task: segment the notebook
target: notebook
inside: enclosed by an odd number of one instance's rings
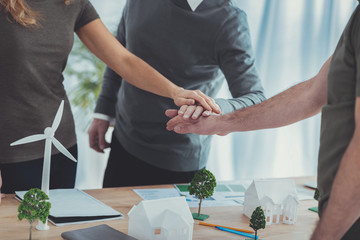
[[[61,235],[62,238],[66,240],[97,240],[101,239],[112,240],[136,240],[136,238],[134,238],[126,234],[114,229],[109,226],[105,224],[104,224],[88,228],[75,230],[64,232]]]

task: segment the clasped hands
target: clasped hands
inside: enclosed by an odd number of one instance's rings
[[[182,105],[179,110],[173,109],[168,109],[165,113],[167,117],[171,118],[167,123],[166,129],[170,131],[173,131],[180,134],[193,133],[204,135],[211,135],[215,134],[222,135],[226,135],[226,133],[219,132],[216,126],[221,117],[221,115],[212,111],[205,110],[202,106],[198,105]]]
[[[221,113],[220,107],[215,102],[212,98],[206,95],[199,90],[188,90],[181,88],[177,88],[172,97],[176,105],[180,107],[180,110],[172,109],[167,110],[165,114],[171,119],[167,124],[167,129],[170,131],[174,131],[178,133],[186,133],[193,132],[199,134],[204,134],[208,135],[213,134],[219,134],[212,131],[208,131],[208,129],[215,129],[211,127],[216,121],[215,115]],[[104,152],[104,149],[109,147],[111,145],[104,139],[109,126],[109,121],[95,118],[92,123],[88,131],[89,137],[89,143],[91,148],[98,152]],[[199,126],[203,126],[203,129]]]
[[[167,130],[176,132],[180,134],[193,133],[204,135],[212,135],[216,134],[222,136],[228,134],[229,132],[222,130],[221,123],[223,117],[221,113],[220,107],[216,104],[214,100],[201,92],[197,90],[199,95],[201,95],[210,106],[212,108],[210,109],[202,102],[196,99],[197,103],[194,102],[189,104],[188,101],[181,105],[179,110],[173,109],[166,110],[165,115],[171,119],[167,123]],[[176,105],[180,106],[176,101],[175,101]]]

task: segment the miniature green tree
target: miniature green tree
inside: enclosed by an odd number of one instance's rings
[[[200,215],[202,201],[204,198],[208,198],[212,196],[214,192],[214,190],[216,186],[216,181],[215,177],[210,171],[206,169],[202,169],[197,172],[191,182],[188,189],[190,194],[195,196],[196,197],[200,199],[199,206],[197,216],[199,219]],[[206,218],[209,216],[205,215],[203,216]],[[203,219],[201,218],[201,220],[205,220]]]
[[[318,188],[315,188],[314,199],[318,201],[320,195],[319,190]]]
[[[32,238],[32,234],[33,222],[38,219],[44,223],[45,223],[47,218],[49,215],[50,211],[51,203],[47,201],[49,198],[44,192],[37,188],[32,188],[34,189],[31,189],[25,194],[23,199],[20,204],[18,210],[19,214],[18,215],[19,220],[26,219],[30,222],[30,227],[29,240],[33,239]]]
[[[315,188],[314,196],[313,198],[317,201],[319,200],[320,194],[319,189],[317,188]],[[309,210],[316,212],[318,212],[318,207],[317,206],[309,208]]]
[[[250,221],[250,225],[249,225],[255,232],[255,239],[257,239],[257,231],[260,229],[265,229],[266,223],[265,217],[263,209],[259,206],[253,212]]]

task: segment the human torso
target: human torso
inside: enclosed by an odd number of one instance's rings
[[[359,88],[359,80],[357,80],[357,73],[358,71],[356,63],[355,55],[358,54],[353,47],[353,29],[359,27],[359,7],[354,13],[344,31],[333,55],[328,75],[328,102],[323,108],[322,113],[321,134],[319,155],[318,174],[318,184],[320,192],[320,210],[328,199],[337,170],[344,153],[350,142],[354,132],[355,127],[354,116],[354,110],[356,97],[360,95],[357,91]]]
[[[0,94],[1,98],[0,105],[2,112],[0,119],[0,127],[2,134],[0,141],[0,147],[2,154],[0,158],[0,163],[26,161],[42,157],[44,149],[44,143],[40,142],[10,147],[11,142],[30,135],[43,133],[45,127],[51,126],[54,117],[61,100],[65,99],[65,108],[61,123],[55,137],[66,147],[70,147],[76,143],[74,125],[70,107],[63,84],[63,77],[62,72],[66,65],[67,59],[72,47],[74,38],[74,31],[83,13],[84,7],[89,2],[85,0],[75,0],[69,5],[65,5],[63,0],[31,0],[27,2],[33,11],[40,13],[41,18],[39,28],[26,28],[21,26],[9,17],[12,22],[8,22],[7,15],[4,11],[0,11]]]
[[[150,2],[131,0],[128,4],[128,15],[125,20],[126,44],[127,49],[144,60],[174,83],[187,89],[199,89],[213,98],[220,88],[224,78],[220,70],[216,52],[216,39],[219,29],[227,18],[227,10],[231,9],[229,1],[217,1],[218,6],[212,1],[203,1],[194,13],[185,0],[154,0]],[[208,156],[210,137],[191,134],[179,135],[166,130],[166,123],[168,119],[164,114],[166,109],[177,108],[172,100],[143,91],[123,81],[121,88],[118,94],[116,134],[119,140],[130,153],[154,165],[176,171],[192,171],[204,167]]]

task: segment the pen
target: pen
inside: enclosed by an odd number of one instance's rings
[[[218,226],[215,226],[217,229],[228,232],[236,234],[247,237],[249,237],[253,239],[258,239],[258,237],[255,238],[255,235],[250,234],[234,230]]]
[[[246,233],[253,233],[253,231],[244,229],[234,228],[220,225],[208,223],[200,221],[199,224],[202,225],[216,227],[221,227],[234,230],[237,231],[243,232]]]

